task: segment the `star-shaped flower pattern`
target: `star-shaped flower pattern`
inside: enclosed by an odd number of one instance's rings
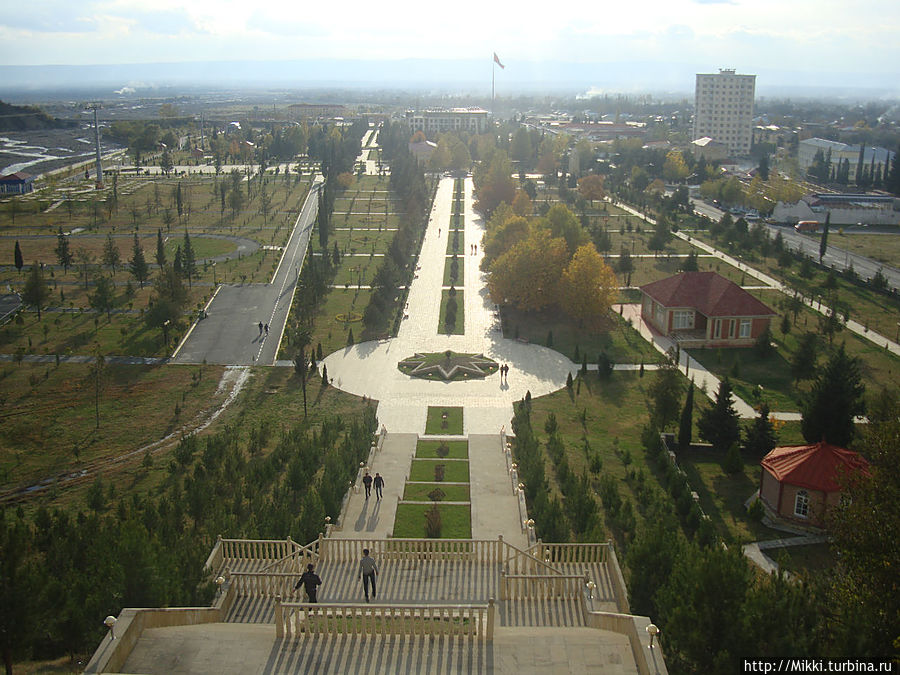
[[[398,363],[398,367],[409,376],[427,378],[432,375],[444,380],[451,380],[459,378],[483,378],[495,372],[498,366],[497,362],[480,354],[449,352],[440,352],[436,353],[419,353]]]

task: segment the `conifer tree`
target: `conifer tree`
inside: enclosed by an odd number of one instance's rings
[[[192,278],[196,275],[197,271],[196,258],[193,249],[188,231],[185,229],[184,238],[184,243],[182,253],[182,271],[189,284],[189,288],[192,287]]]
[[[684,406],[682,410],[679,429],[678,440],[678,446],[680,451],[684,451],[689,448],[692,439],[693,413],[694,383],[692,381],[689,387]]]
[[[143,283],[147,280],[149,272],[149,268],[144,256],[138,235],[135,232],[133,247],[132,256],[129,262],[131,274],[138,280],[141,288],[143,288]]]
[[[16,240],[14,248],[14,264],[18,272],[21,273],[21,270],[24,264],[23,257],[19,242],[20,241]]]
[[[155,258],[157,265],[161,267],[165,265],[167,261],[165,252],[163,236],[162,235],[161,228],[158,228],[157,237],[157,243],[156,254]]]
[[[740,441],[740,429],[738,416],[731,399],[732,387],[727,376],[721,380],[715,401],[712,407],[702,412],[698,420],[698,430],[701,438],[711,443],[714,449],[721,452],[725,452],[734,444]]]

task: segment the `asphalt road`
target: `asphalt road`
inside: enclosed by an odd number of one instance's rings
[[[891,288],[900,288],[900,270],[858,254],[850,252],[833,245],[834,238],[831,237],[822,263],[837,270],[844,270],[852,264],[854,270],[861,278],[872,279],[880,268]],[[787,226],[765,225],[772,239],[780,232],[787,247],[792,250],[800,249],[805,255],[818,259],[820,239],[818,235],[802,234]],[[718,222],[725,212],[704,202],[698,200],[693,202],[695,212]],[[845,228],[845,232],[850,236],[853,229]],[[890,233],[883,236],[897,236]]]
[[[268,284],[239,284],[221,285],[207,309],[207,316],[195,323],[191,332],[171,361],[184,364],[207,363],[225,365],[273,365],[290,308],[300,269],[304,260],[317,211],[317,188],[319,177],[309,193],[286,246],[272,282]],[[269,325],[268,333],[259,329],[260,323]]]

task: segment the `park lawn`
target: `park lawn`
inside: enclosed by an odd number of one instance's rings
[[[755,521],[747,515],[744,504],[758,488],[761,471],[758,459],[742,453],[744,464],[742,472],[731,475],[726,473],[722,467],[723,455],[712,450],[692,448],[688,451],[678,452],[678,463],[685,471],[692,489],[698,493],[702,509],[711,519],[719,534],[728,545],[775,538],[782,536],[775,530]]]
[[[455,253],[458,255],[462,255],[465,248],[465,237],[463,229],[458,229],[449,234],[447,238],[448,242],[446,252],[447,255],[452,255]]]
[[[448,287],[452,285],[455,286],[460,287],[464,285],[465,273],[465,262],[463,258],[457,255],[457,278],[454,280],[451,279],[451,262],[453,259],[452,255],[445,258],[445,264],[443,282],[443,286]]]
[[[136,313],[112,314],[110,321],[106,315],[90,311],[60,312],[43,312],[41,321],[37,321],[37,313],[24,310],[18,314],[24,320],[21,325],[14,320],[0,329],[0,351],[7,353],[76,355],[91,355],[95,354],[150,357],[167,355],[168,351],[163,343],[163,334],[161,330],[148,327],[142,317]],[[186,316],[170,330],[169,349],[173,348],[190,322],[190,317]]]
[[[663,254],[657,257],[647,258],[632,258],[634,269],[630,281],[631,286],[640,286],[681,273],[687,258],[670,256]],[[698,257],[698,270],[703,271],[714,271],[739,285],[764,285],[763,283],[743,273],[722,260],[709,257]],[[617,273],[617,277],[620,283],[624,284],[626,280],[621,272],[618,272],[618,258],[611,258],[609,263]]]
[[[627,249],[631,255],[644,255],[657,253],[649,248],[648,244],[653,235],[653,228],[648,226],[639,233],[635,231],[630,232],[626,231],[620,233],[619,228],[624,227],[623,223],[627,220],[637,222],[637,218],[632,216],[615,219],[610,219],[609,225],[604,225],[610,238],[611,245],[608,253],[616,255],[620,254],[623,248]],[[667,242],[663,256],[667,252],[682,254],[689,253],[694,247],[688,242],[673,236]]]
[[[439,406],[428,406],[427,413],[425,435],[463,435],[463,407]],[[445,412],[447,416],[445,421],[442,417]],[[443,422],[446,422],[446,426],[443,426]]]
[[[719,378],[727,375],[736,394],[752,406],[764,400],[768,401],[771,411],[792,412],[799,411],[801,397],[805,391],[796,387],[791,371],[790,356],[785,349],[780,349],[775,353],[767,357],[760,357],[753,348],[725,348],[721,349],[696,349],[686,350],[691,356]],[[775,344],[781,345],[776,339]]]
[[[100,428],[95,428],[95,381],[91,364],[53,364],[21,363],[0,365],[5,415],[6,419],[0,430],[0,482],[5,487],[26,484],[65,471],[77,471],[84,462],[121,455],[165,436],[200,413],[220,404],[223,396],[216,393],[223,368],[218,366],[140,366],[108,364],[102,372],[99,400]]]
[[[396,513],[393,534],[393,538],[425,538],[425,512],[433,506],[429,504],[398,504]],[[442,522],[441,539],[471,539],[471,518],[470,507],[466,505],[452,505],[444,504],[438,506]]]
[[[416,448],[416,458],[438,458],[437,449],[442,443],[449,447],[449,452],[446,457],[452,459],[468,459],[468,441],[464,440],[439,441],[437,440],[418,440]]]
[[[468,485],[449,485],[442,483],[429,482],[431,483],[406,483],[403,495],[403,500],[410,501],[432,501],[429,494],[436,489],[440,489],[444,493],[444,497],[440,501],[470,501],[470,493]]]
[[[287,430],[304,419],[303,395],[301,381],[292,368],[272,368],[259,367],[251,369],[251,377],[246,383],[236,404],[226,409],[209,431],[211,433],[227,425],[248,431],[255,428],[268,430],[269,441],[266,447],[273,448],[278,444],[281,430]],[[321,376],[312,375],[306,383],[307,419],[312,426],[337,415],[346,420],[354,419],[363,412],[367,405],[378,405],[376,402],[347,393],[333,386],[322,386]]]
[[[446,319],[446,310],[447,304],[450,299],[450,289],[442,290],[442,297],[439,318],[438,333],[462,335],[465,334],[465,315],[464,292],[460,289],[456,289],[455,297],[457,304],[457,310],[454,323],[451,330],[447,330]]]
[[[386,214],[382,212],[373,212],[370,214],[345,214],[337,216],[333,219],[333,224],[336,231],[338,231],[342,228],[351,228],[355,231],[358,230],[381,231],[397,231],[399,224],[399,216],[392,214]]]
[[[616,313],[610,310],[600,329],[596,330],[580,327],[566,315],[557,310],[538,312],[525,312],[506,306],[501,311],[504,337],[515,339],[524,339],[531,343],[547,346],[549,334],[552,330],[552,348],[580,364],[583,355],[587,353],[588,363],[596,363],[600,352],[604,351],[615,363],[656,363],[660,358],[660,354]],[[579,348],[579,358],[575,359],[575,347]]]
[[[362,315],[369,303],[372,291],[367,289],[357,289],[352,287],[348,289],[333,288],[329,290],[323,303],[315,318],[310,344],[314,346],[321,342],[324,356],[347,346],[349,333],[352,329],[354,336],[354,342],[362,341],[366,338],[362,321]],[[295,354],[291,352],[287,341],[284,341],[278,358],[293,358]]]
[[[366,254],[387,252],[395,233],[386,229],[381,232],[370,230],[341,230],[335,231],[330,239],[329,246],[329,252],[336,242],[341,253],[345,255],[361,253]]]
[[[434,468],[442,463],[444,466],[444,480],[450,483],[469,483],[469,462],[461,460],[454,460],[446,462],[441,460],[427,459],[413,459],[409,471],[409,480],[440,483],[443,481],[436,481],[434,475]]]
[[[859,357],[861,364],[862,379],[870,393],[881,388],[895,388],[897,377],[893,371],[900,371],[900,358],[864,337],[844,329],[838,332],[830,345],[825,337],[821,336],[820,322],[823,315],[810,308],[804,306],[798,315],[796,323],[792,323],[792,330],[785,336],[780,333],[781,316],[775,316],[772,321],[772,329],[781,350],[782,344],[786,346],[791,356],[786,358],[790,359],[797,347],[797,343],[801,335],[808,331],[820,335],[819,348],[819,365],[823,364],[831,350],[843,343],[849,356]],[[785,295],[777,291],[750,291],[771,307],[776,308],[787,299]],[[787,309],[781,309],[782,315]]]
[[[347,256],[341,259],[341,264],[336,273],[333,283],[336,286],[344,286],[348,284],[352,287],[358,285],[369,285],[374,277],[376,272],[383,262],[384,257],[356,256]]]
[[[383,176],[378,176],[366,174],[362,176],[357,176],[355,187],[360,191],[364,191],[368,192],[375,191],[387,191],[389,188],[389,177]]]
[[[844,250],[871,258],[879,262],[895,267],[900,267],[900,238],[895,230],[885,234],[863,233],[856,231],[850,233],[846,232],[842,234],[832,228],[829,233],[829,244]]]

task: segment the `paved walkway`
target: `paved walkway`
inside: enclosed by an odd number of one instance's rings
[[[522,399],[528,390],[535,397],[564,388],[567,374],[577,372],[578,366],[559,353],[541,346],[521,343],[502,337],[494,308],[487,295],[483,273],[478,269],[483,253],[463,256],[465,335],[438,334],[440,292],[442,287],[453,195],[453,179],[445,178],[440,181],[423,244],[416,274],[409,291],[406,314],[396,338],[358,344],[328,355],[323,362],[339,388],[361,396],[365,395],[379,401],[378,419],[390,432],[423,433],[427,405],[464,406],[464,434],[497,434],[503,426],[509,430],[513,402]],[[406,376],[396,368],[399,361],[418,352],[439,352],[448,349],[482,354],[512,366],[507,381],[502,383],[498,374],[472,382],[433,382]],[[464,252],[470,243],[480,244],[484,228],[482,220],[473,210],[471,177],[465,180],[465,215]]]

